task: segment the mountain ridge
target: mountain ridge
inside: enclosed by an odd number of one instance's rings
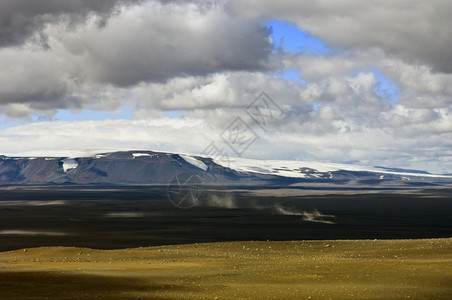
[[[381,185],[383,183],[387,184],[391,182],[406,183],[417,181],[428,183],[448,183],[452,182],[452,176],[433,174],[423,171],[381,167],[368,167],[340,164],[296,161],[266,160],[261,160],[241,158],[215,159],[205,156],[141,150],[131,150],[101,153],[85,157],[11,157],[0,154],[0,185],[24,185],[89,184],[137,185],[167,184],[180,174],[191,174],[200,178],[201,182],[208,184],[231,185],[247,185],[290,184],[298,182],[308,182],[345,184],[345,183]]]

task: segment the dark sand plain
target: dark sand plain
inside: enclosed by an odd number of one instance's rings
[[[236,241],[268,241],[359,239],[402,239],[447,238],[452,237],[452,189],[436,189],[419,191],[415,193],[354,191],[344,188],[337,188],[320,195],[311,195],[304,189],[293,188],[292,195],[285,195],[284,190],[274,189],[260,196],[261,189],[223,190],[218,189],[205,191],[203,199],[210,200],[208,206],[186,209],[175,208],[169,201],[167,187],[98,187],[56,186],[52,187],[20,187],[0,188],[0,251],[47,246],[68,246],[101,249],[118,249],[165,245]]]
[[[419,239],[415,240],[363,240],[256,242],[231,242],[162,246],[116,250],[100,250],[70,247],[44,247],[1,252],[0,257],[0,299],[452,299],[452,239]]]

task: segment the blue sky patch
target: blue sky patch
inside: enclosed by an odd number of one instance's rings
[[[24,124],[26,123],[22,122],[11,121],[4,118],[0,117],[0,130],[1,130],[13,127],[19,126]]]
[[[292,53],[299,53],[311,55],[319,55],[330,54],[334,51],[328,47],[325,42],[313,36],[308,32],[300,29],[292,23],[280,21],[275,19],[267,23],[267,27],[272,30],[271,37],[276,50],[281,49],[285,52]]]
[[[167,111],[163,114],[166,114],[164,115],[170,118],[177,118],[182,116],[182,112],[179,110],[170,110],[172,111]]]
[[[376,95],[384,100],[388,101],[393,107],[399,102],[400,98],[400,88],[398,84],[380,71],[379,69],[374,67],[369,67],[371,68],[359,69],[354,71],[351,76],[353,77],[357,76],[361,72],[372,72],[377,79],[377,83],[374,91]]]
[[[119,110],[111,112],[106,111],[84,110],[80,112],[72,112],[68,110],[60,110],[55,114],[53,118],[54,120],[75,121],[95,120],[97,121],[109,119],[131,119],[131,108],[124,106]]]
[[[306,84],[305,80],[303,80],[298,70],[282,70],[284,71],[279,71],[274,73],[274,75],[282,78],[286,80],[291,80],[295,82],[304,87]]]
[[[311,105],[311,109],[314,111],[319,111],[319,110],[323,105],[322,103],[316,102]]]
[[[394,106],[399,102],[400,98],[400,89],[397,83],[386,76],[379,70],[375,68],[374,67],[371,71],[374,73],[378,80],[378,84],[375,89],[375,93],[382,98],[386,99]]]

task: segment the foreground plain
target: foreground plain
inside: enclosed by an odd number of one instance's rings
[[[116,250],[102,250],[68,247],[43,247],[0,252],[0,299],[310,299],[452,299],[452,239],[393,240],[296,241],[280,242],[232,242],[178,245]]]

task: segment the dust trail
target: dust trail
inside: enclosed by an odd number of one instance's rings
[[[0,230],[0,235],[11,235],[30,236],[40,236],[38,235],[47,236],[62,236],[71,235],[71,234],[63,232],[42,231],[36,230],[22,230],[10,229],[8,230]]]
[[[284,207],[280,205],[275,205],[274,209],[278,214],[285,215],[297,215],[301,216],[303,221],[308,222],[314,222],[328,224],[335,224],[335,222],[326,219],[337,218],[333,215],[327,215],[323,214],[316,209],[315,208],[310,211],[306,210],[301,210]]]
[[[234,199],[234,197],[228,195],[226,196],[222,196],[212,195],[206,199],[206,204],[208,207],[225,208],[229,209],[240,208]]]
[[[145,216],[145,214],[141,212],[111,212],[104,214],[104,217],[119,218],[140,218]]]
[[[237,209],[241,208],[246,209],[253,209],[259,211],[265,211],[269,212],[273,214],[284,215],[301,216],[301,220],[305,222],[312,222],[328,224],[335,224],[335,222],[331,220],[337,218],[333,215],[322,214],[319,210],[315,208],[310,210],[306,210],[287,207],[279,203],[268,203],[264,204],[260,203],[255,203],[251,201],[239,201],[235,200],[233,196],[227,195],[225,196],[211,195],[205,200],[204,205],[210,207],[232,209]]]
[[[3,200],[1,201],[0,202],[0,206],[43,206],[62,205],[66,205],[69,203],[66,201],[62,200],[48,201],[20,200]]]

